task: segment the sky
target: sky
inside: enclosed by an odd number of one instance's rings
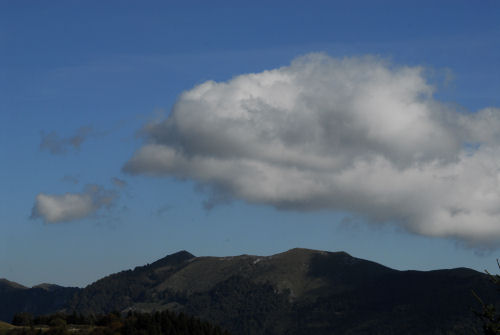
[[[180,1],[2,1],[0,8],[0,277],[31,286],[44,282],[83,287],[108,274],[146,264],[183,249],[197,256],[270,255],[296,247],[344,252],[402,270],[466,267],[495,273],[500,243],[500,6],[497,1]]]

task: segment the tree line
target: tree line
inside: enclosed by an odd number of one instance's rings
[[[20,313],[15,315],[11,323],[17,327],[7,330],[0,334],[11,335],[36,335],[40,334],[49,335],[83,334],[88,335],[113,335],[117,334],[124,335],[188,335],[229,335],[229,332],[223,330],[218,326],[183,313],[178,314],[167,310],[159,312],[151,313],[129,312],[124,315],[118,312],[114,312],[100,315],[84,315],[75,313],[71,314],[57,314],[34,317],[27,313]]]

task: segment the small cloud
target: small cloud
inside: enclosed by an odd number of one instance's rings
[[[79,182],[79,178],[77,176],[65,175],[62,179],[61,177],[61,181],[73,184],[78,184]]]
[[[69,149],[79,150],[81,145],[90,135],[92,130],[92,126],[85,126],[79,128],[76,133],[72,136],[66,137],[61,137],[56,131],[52,131],[46,134],[43,130],[41,134],[40,150],[44,151],[45,150],[49,152],[54,155],[62,155],[67,153]]]
[[[85,186],[83,192],[79,193],[67,193],[60,195],[55,195],[43,193],[39,193],[36,197],[31,216],[32,219],[41,219],[46,223],[57,223],[74,221],[88,217],[96,213],[103,208],[109,209],[118,196],[116,192],[105,189],[98,185],[90,184]]]
[[[127,182],[124,180],[120,179],[116,177],[113,177],[112,180],[112,182],[115,187],[122,188],[127,186]]]

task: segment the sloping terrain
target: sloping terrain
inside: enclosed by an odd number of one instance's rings
[[[266,257],[247,255],[228,257],[196,257],[185,251],[170,255],[151,264],[108,276],[80,290],[73,291],[73,297],[67,299],[63,309],[67,312],[96,313],[137,311],[146,312],[164,310],[181,311],[218,324],[236,334],[433,334],[468,333],[478,323],[472,311],[480,307],[471,292],[473,290],[487,301],[499,303],[499,295],[485,274],[465,268],[433,271],[397,271],[373,262],[355,258],[343,252],[327,252],[303,249],[293,249],[286,252]],[[17,292],[42,289],[17,288]],[[43,292],[52,293],[45,284]]]
[[[1,321],[0,322],[0,330],[7,329],[9,329],[13,327],[11,324]]]
[[[44,284],[38,287],[28,288],[16,283],[4,279],[0,279],[0,320],[10,322],[16,313],[27,312],[36,315],[50,313],[61,309],[72,299],[74,294],[81,289],[75,288],[71,288],[54,285]]]
[[[324,334],[369,334],[445,334],[452,330],[458,331],[472,327],[476,321],[471,309],[479,307],[472,294],[472,288],[482,297],[495,298],[496,293],[487,276],[469,269],[458,269],[423,272],[419,271],[397,271],[372,262],[355,258],[343,252],[334,253],[302,249],[293,249],[283,253],[266,257],[246,255],[231,257],[196,257],[184,251],[167,257],[153,264],[107,277],[82,290],[68,306],[69,310],[75,309],[82,312],[106,312],[112,310],[126,311],[130,310],[147,311],[167,309],[186,312],[219,324],[237,334],[303,334],[307,333]]]

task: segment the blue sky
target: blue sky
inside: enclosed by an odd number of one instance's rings
[[[496,270],[500,226],[495,209],[500,207],[495,186],[500,118],[500,5],[494,1],[309,1],[263,2],[73,1],[1,1],[0,6],[0,228],[0,276],[29,286],[46,282],[82,287],[110,273],[141,265],[183,249],[198,256],[248,254],[267,255],[299,247],[345,252],[399,269],[431,269],[457,267]],[[363,161],[372,178],[342,179]],[[456,182],[430,183],[428,175],[444,177],[454,173]],[[312,119],[323,115],[333,122],[321,132]],[[245,106],[254,124],[234,111]],[[209,169],[213,161],[226,170],[223,174]],[[167,163],[156,161],[174,150]],[[279,79],[287,83],[267,86]],[[452,213],[443,219],[444,208]],[[247,93],[251,98],[238,100]]]

